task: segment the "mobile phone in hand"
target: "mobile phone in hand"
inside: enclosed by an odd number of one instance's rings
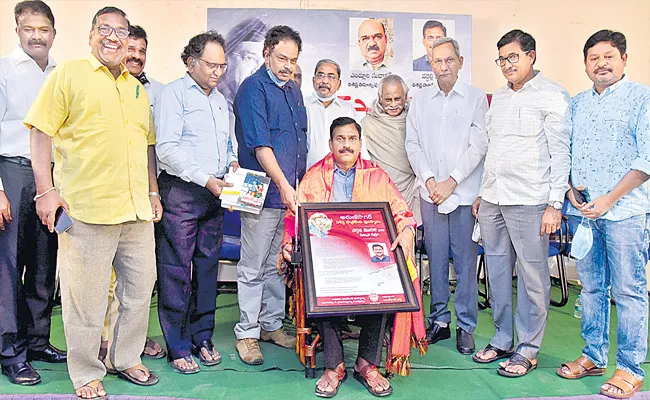
[[[54,229],[57,234],[61,234],[65,232],[72,227],[72,221],[66,212],[63,207],[59,207],[56,212]]]
[[[578,204],[584,204],[590,202],[589,195],[586,189],[582,191],[577,190],[574,186],[572,189],[575,199]]]

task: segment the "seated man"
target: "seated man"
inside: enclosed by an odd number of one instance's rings
[[[312,202],[342,202],[361,201],[366,202],[389,201],[393,215],[399,234],[391,247],[391,252],[401,245],[407,258],[412,256],[414,229],[416,222],[404,199],[384,171],[359,157],[361,149],[361,127],[350,117],[339,117],[331,124],[329,145],[331,152],[318,162],[308,171],[299,185],[298,196],[299,203]],[[358,357],[354,369],[354,377],[358,380],[375,396],[385,396],[392,393],[392,388],[387,380],[379,372],[376,366],[380,364],[384,328],[380,314],[355,318],[361,328]],[[323,342],[323,349],[325,357],[325,372],[318,381],[315,390],[316,395],[320,397],[333,397],[346,375],[340,331],[342,321],[338,318],[321,318],[319,322],[319,329]],[[283,248],[283,255],[286,260],[290,260],[291,247],[290,238],[294,232],[293,213],[289,210],[285,222],[285,244]],[[421,312],[410,315],[415,319],[411,326],[422,328],[416,329],[416,336],[424,342],[424,321]],[[407,343],[412,333],[409,329]],[[409,359],[407,349],[404,358]]]

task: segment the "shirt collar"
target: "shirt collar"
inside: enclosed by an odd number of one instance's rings
[[[320,104],[322,107],[322,104],[318,98],[314,94],[310,95],[310,103],[315,104]],[[331,106],[335,104],[338,106],[340,106],[341,99],[337,96],[331,101],[333,102],[329,105]]]
[[[24,62],[32,62],[36,63],[36,61],[31,58],[23,49],[19,44],[13,52],[12,55],[14,58],[16,65],[20,64]],[[55,67],[56,63],[50,54],[48,54],[48,63],[46,69]]]
[[[535,75],[535,76],[523,85],[522,89],[527,88],[525,87],[529,86],[536,90],[539,90],[540,85],[543,78],[541,71],[535,70],[534,69]],[[509,81],[507,84],[507,88],[511,90],[512,90],[512,85]]]
[[[341,175],[346,177],[354,174],[356,170],[356,164],[346,172],[342,172],[344,171],[338,167],[335,160],[334,161],[334,172],[337,173],[337,172]]]
[[[451,90],[450,93],[454,92],[458,94],[463,97],[467,96],[466,95],[466,88],[464,84],[458,80],[457,80]],[[437,79],[434,86],[431,86],[435,89],[432,98],[436,97],[439,94],[443,96],[444,98],[444,92],[440,89]]]
[[[191,76],[188,71],[186,72],[182,79],[186,89],[189,89],[194,86],[195,87],[203,93],[205,93],[201,87],[198,84]],[[210,96],[211,95],[217,90],[215,86],[210,92]]]
[[[93,68],[93,72],[103,67],[108,71],[108,67],[107,67],[103,64],[91,53],[90,53],[88,57],[88,61],[90,62],[91,66]],[[126,67],[123,63],[120,63],[120,75],[129,75],[128,69]]]
[[[613,92],[623,85],[628,82],[628,79],[626,75],[622,75],[624,76],[617,82],[611,85],[604,90],[600,95],[606,95],[611,93]],[[596,95],[597,96],[599,95],[596,91],[595,86],[593,86],[592,89],[592,95]]]

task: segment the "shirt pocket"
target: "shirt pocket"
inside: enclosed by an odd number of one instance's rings
[[[520,107],[519,109],[515,111],[517,114],[513,116],[516,122],[515,125],[517,129],[512,133],[519,136],[537,136],[543,127],[544,114],[542,110],[533,108]]]

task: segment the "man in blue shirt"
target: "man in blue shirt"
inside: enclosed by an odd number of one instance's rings
[[[601,394],[617,398],[628,398],[642,387],[645,373],[640,365],[646,360],[648,341],[648,299],[645,268],[648,261],[649,219],[650,201],[646,183],[650,174],[650,88],[628,80],[624,73],[627,57],[625,36],[621,33],[603,29],[591,36],[584,46],[584,60],[587,74],[594,83],[593,88],[577,95],[572,102],[573,130],[571,146],[572,169],[571,174],[572,185],[586,196],[586,201],[577,202],[573,192],[569,190],[569,198],[573,206],[569,213],[576,224],[582,223],[583,234],[575,235],[572,253],[582,247],[582,254],[578,254],[577,269],[582,285],[582,335],[586,342],[580,358],[573,362],[567,362],[557,369],[557,374],[570,380],[589,375],[603,375],[608,362],[609,339],[610,289],[614,297],[618,319],[618,347],[615,375],[601,387]],[[580,241],[579,236],[588,239]]]
[[[228,107],[224,96],[215,87],[226,70],[225,43],[221,35],[214,31],[208,31],[192,38],[180,56],[187,67],[187,74],[164,87],[156,106],[157,154],[160,168],[159,187],[163,205],[164,215],[156,230],[157,262],[159,289],[159,318],[169,353],[168,362],[174,371],[183,374],[199,372],[199,367],[192,357],[193,352],[204,366],[212,366],[221,362],[221,356],[212,343],[219,257],[222,242],[224,211],[218,198],[224,186],[230,186],[223,179],[229,167],[238,168],[237,158],[233,150],[229,127]]]
[[[390,257],[384,254],[384,250],[383,246],[379,244],[376,244],[372,246],[372,250],[374,254],[371,258],[372,263],[373,262],[388,262],[390,261]]]
[[[422,43],[426,51],[425,55],[413,60],[413,71],[431,72],[432,70],[431,59],[433,58],[432,53],[432,44],[438,39],[447,36],[447,29],[441,22],[434,20],[429,20],[424,25],[422,30],[423,34]]]
[[[251,365],[261,364],[264,360],[257,340],[269,341],[286,348],[295,348],[295,337],[286,333],[282,326],[285,306],[285,286],[282,278],[277,272],[277,264],[284,232],[284,216],[287,208],[296,211],[295,185],[305,173],[307,148],[307,116],[300,89],[292,79],[302,45],[299,33],[286,26],[276,26],[267,31],[263,49],[265,64],[242,83],[236,96],[234,104],[236,138],[239,146],[239,158],[242,167],[266,172],[272,181],[262,210],[259,215],[242,213],[241,242],[241,258],[238,264],[238,297],[240,312],[240,321],[234,329],[237,340],[236,347],[242,361]]]

